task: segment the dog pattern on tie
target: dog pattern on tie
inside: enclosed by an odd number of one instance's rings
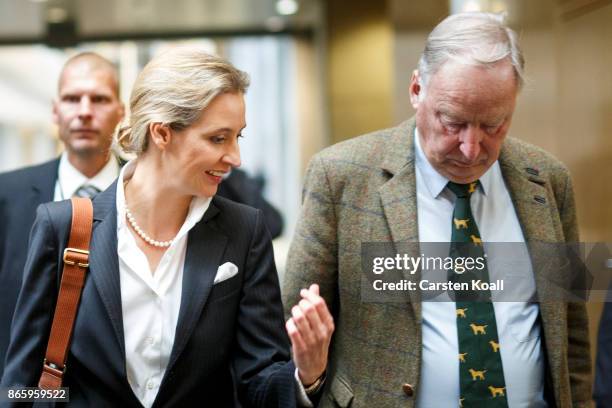
[[[498,337],[493,305],[490,301],[490,293],[478,301],[473,301],[469,292],[455,292],[457,329],[459,350],[458,354],[460,375],[460,397],[458,403],[458,407],[508,407],[506,393],[506,389],[500,352],[501,347]],[[470,208],[470,197],[477,189],[479,182],[462,185],[449,182],[448,187],[457,197],[452,219],[451,256],[484,256],[483,242]],[[487,267],[480,275],[456,274],[449,270],[449,279],[463,282],[475,279],[489,280]]]

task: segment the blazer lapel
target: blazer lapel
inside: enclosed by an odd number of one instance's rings
[[[530,254],[534,274],[542,324],[545,336],[546,348],[549,362],[561,361],[561,348],[558,343],[558,325],[564,323],[560,316],[559,303],[551,300],[558,296],[559,286],[550,279],[555,277],[555,272],[559,270],[558,265],[559,258],[554,256],[550,257],[551,243],[559,242],[563,243],[560,222],[552,215],[557,212],[553,194],[545,178],[541,177],[537,168],[537,163],[530,163],[513,148],[512,140],[507,140],[499,158],[504,179],[511,196]]]
[[[195,327],[213,286],[214,279],[228,240],[227,236],[214,227],[214,222],[210,222],[212,218],[218,214],[219,210],[214,205],[214,199],[209,208],[204,215],[203,219],[189,232],[183,276],[181,303],[173,348],[171,354],[166,373],[170,372],[173,366],[183,350]]]
[[[394,243],[418,242],[418,231],[416,185],[416,180],[414,162],[414,146],[413,139],[414,135],[415,121],[411,119],[394,129],[381,168],[392,176],[387,182],[380,187],[379,192],[386,221]],[[417,322],[421,323],[421,300],[417,291],[409,291],[410,300]],[[408,273],[404,274],[405,279],[417,282],[422,278],[420,270],[412,275]],[[414,248],[416,250],[410,256],[418,256],[418,249]]]
[[[558,236],[559,226],[552,217],[553,210],[551,202],[554,197],[550,197],[545,186],[545,181],[539,178],[533,177],[528,178],[521,170],[502,162],[500,157],[503,176],[509,191],[526,241],[557,242],[560,237]]]
[[[32,178],[32,189],[30,202],[34,207],[34,211],[40,203],[43,203],[53,201],[55,186],[58,176],[58,172],[60,159],[59,158],[45,164],[40,167],[39,172],[36,176]],[[31,212],[35,214],[35,211]]]
[[[94,208],[94,226],[91,243],[90,266],[89,271],[99,293],[112,324],[116,338],[121,350],[122,367],[125,367],[125,352],[119,271],[119,266],[117,248],[117,223],[116,200],[116,180],[108,189],[97,195],[93,202]]]

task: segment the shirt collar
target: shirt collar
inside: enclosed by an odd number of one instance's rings
[[[415,163],[425,182],[425,185],[429,193],[433,198],[437,198],[445,188],[449,181],[446,177],[442,176],[430,163],[421,147],[419,137],[418,130],[415,126],[414,136],[415,154]],[[494,180],[501,177],[501,171],[497,159],[492,166],[480,177],[480,189],[486,197],[488,192],[492,191],[492,187]]]
[[[102,169],[92,178],[88,178],[77,170],[69,161],[66,152],[62,152],[58,172],[58,179],[60,183],[62,196],[66,199],[72,197],[79,188],[85,184],[91,185],[102,191],[106,190],[110,186],[117,176],[119,172],[119,166],[117,161],[112,155]]]
[[[208,197],[194,196],[191,201],[187,216],[183,224],[174,240],[175,242],[185,235],[201,220],[211,203],[213,197]],[[133,175],[136,165],[137,159],[133,159],[123,166],[118,179],[116,193],[117,225],[118,229],[122,229],[126,226],[124,181],[129,180]]]

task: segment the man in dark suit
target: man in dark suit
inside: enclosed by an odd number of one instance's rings
[[[608,299],[604,306],[604,308],[600,323],[597,347],[596,373],[595,378],[594,398],[598,408],[612,408],[612,316],[612,299]],[[612,291],[612,286],[609,290]]]
[[[273,239],[281,235],[283,228],[283,218],[279,211],[264,198],[262,193],[263,183],[256,178],[250,177],[246,172],[236,168],[227,176],[219,186],[217,194],[224,197],[253,207],[262,210],[265,223]]]
[[[86,52],[70,58],[63,67],[59,80],[58,97],[53,103],[53,119],[58,128],[59,139],[64,143],[65,151],[61,157],[42,164],[6,173],[0,175],[0,216],[3,221],[0,225],[0,378],[4,369],[5,355],[9,340],[10,328],[13,312],[21,284],[27,249],[29,231],[34,221],[37,206],[42,203],[70,198],[74,195],[89,196],[108,187],[118,175],[119,165],[110,152],[113,132],[124,114],[124,108],[119,98],[119,86],[117,70],[113,64],[97,54]]]

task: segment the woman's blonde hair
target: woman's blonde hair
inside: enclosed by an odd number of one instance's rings
[[[249,85],[249,79],[246,73],[237,69],[224,59],[198,50],[181,48],[176,48],[161,54],[149,62],[136,79],[130,98],[130,110],[129,125],[121,127],[118,133],[117,142],[124,152],[139,155],[147,150],[148,144],[149,124],[156,122],[162,123],[177,131],[183,130],[198,120],[203,110],[220,94],[231,92],[245,93]]]

